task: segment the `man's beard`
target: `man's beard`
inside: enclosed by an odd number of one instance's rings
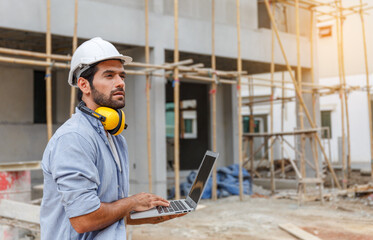
[[[125,93],[123,88],[118,88],[110,92],[110,93],[109,97],[107,97],[102,93],[98,92],[92,85],[92,94],[93,100],[96,104],[100,106],[107,107],[115,109],[120,109],[124,107],[125,105]],[[113,100],[112,98],[114,93],[118,91],[122,91],[124,93],[123,98],[123,100]]]

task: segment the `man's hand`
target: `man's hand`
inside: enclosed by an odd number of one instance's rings
[[[127,198],[130,199],[133,201],[133,211],[145,211],[154,207],[159,206],[163,206],[167,207],[169,206],[169,202],[163,198],[153,194],[147,193],[139,193],[129,197]]]
[[[186,215],[188,213],[184,213],[182,214],[178,214],[162,216],[149,218],[139,219],[131,219],[130,216],[127,216],[127,224],[130,225],[150,224],[156,224],[173,219],[179,217]]]
[[[140,193],[130,197],[121,199],[117,201],[110,203],[101,203],[100,208],[97,210],[88,214],[76,217],[70,218],[70,222],[73,227],[78,233],[82,233],[87,232],[98,230],[106,227],[112,224],[122,218],[128,215],[132,211],[144,211],[152,208],[156,206],[169,206],[169,202],[166,200],[156,195],[147,193]],[[156,223],[155,218],[152,222]],[[162,220],[157,220],[159,222]],[[164,221],[168,219],[163,220]]]

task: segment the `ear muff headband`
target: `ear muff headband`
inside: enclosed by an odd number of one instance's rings
[[[80,110],[84,113],[89,115],[103,122],[106,120],[106,117],[94,111],[87,107],[86,106],[85,102],[81,101],[78,105],[79,106],[77,106],[79,110]]]
[[[114,136],[119,135],[123,130],[127,128],[127,124],[125,124],[125,115],[123,111],[122,110],[114,109],[106,107],[100,107],[95,110],[97,111],[94,111],[88,108],[82,100],[78,105],[78,109],[87,114],[101,121],[104,127],[104,129]]]

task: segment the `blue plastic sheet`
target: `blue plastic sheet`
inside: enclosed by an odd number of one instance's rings
[[[239,195],[239,177],[238,179],[239,172],[239,168],[238,164],[234,164],[226,167],[222,167],[217,169],[217,194],[218,198],[226,197],[232,195]],[[180,190],[182,196],[187,196],[192,185],[196,175],[196,171],[192,171],[187,178],[187,182],[180,183]],[[243,167],[242,171],[243,175],[243,190],[244,194],[251,195],[252,193],[252,186],[250,174]],[[207,199],[211,198],[212,194],[212,176],[209,177],[206,187],[202,195],[202,199]],[[169,198],[174,198],[175,194],[175,189],[173,188],[170,192]]]

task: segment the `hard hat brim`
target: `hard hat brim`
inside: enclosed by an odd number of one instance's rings
[[[131,57],[123,55],[119,55],[117,56],[110,56],[106,58],[95,59],[91,61],[84,62],[84,66],[85,65],[89,66],[99,62],[101,62],[109,60],[120,60],[124,66],[132,62],[133,59]],[[68,82],[70,86],[74,87],[78,87],[77,84],[77,82],[73,82],[73,76],[77,68],[72,71],[69,72]]]

